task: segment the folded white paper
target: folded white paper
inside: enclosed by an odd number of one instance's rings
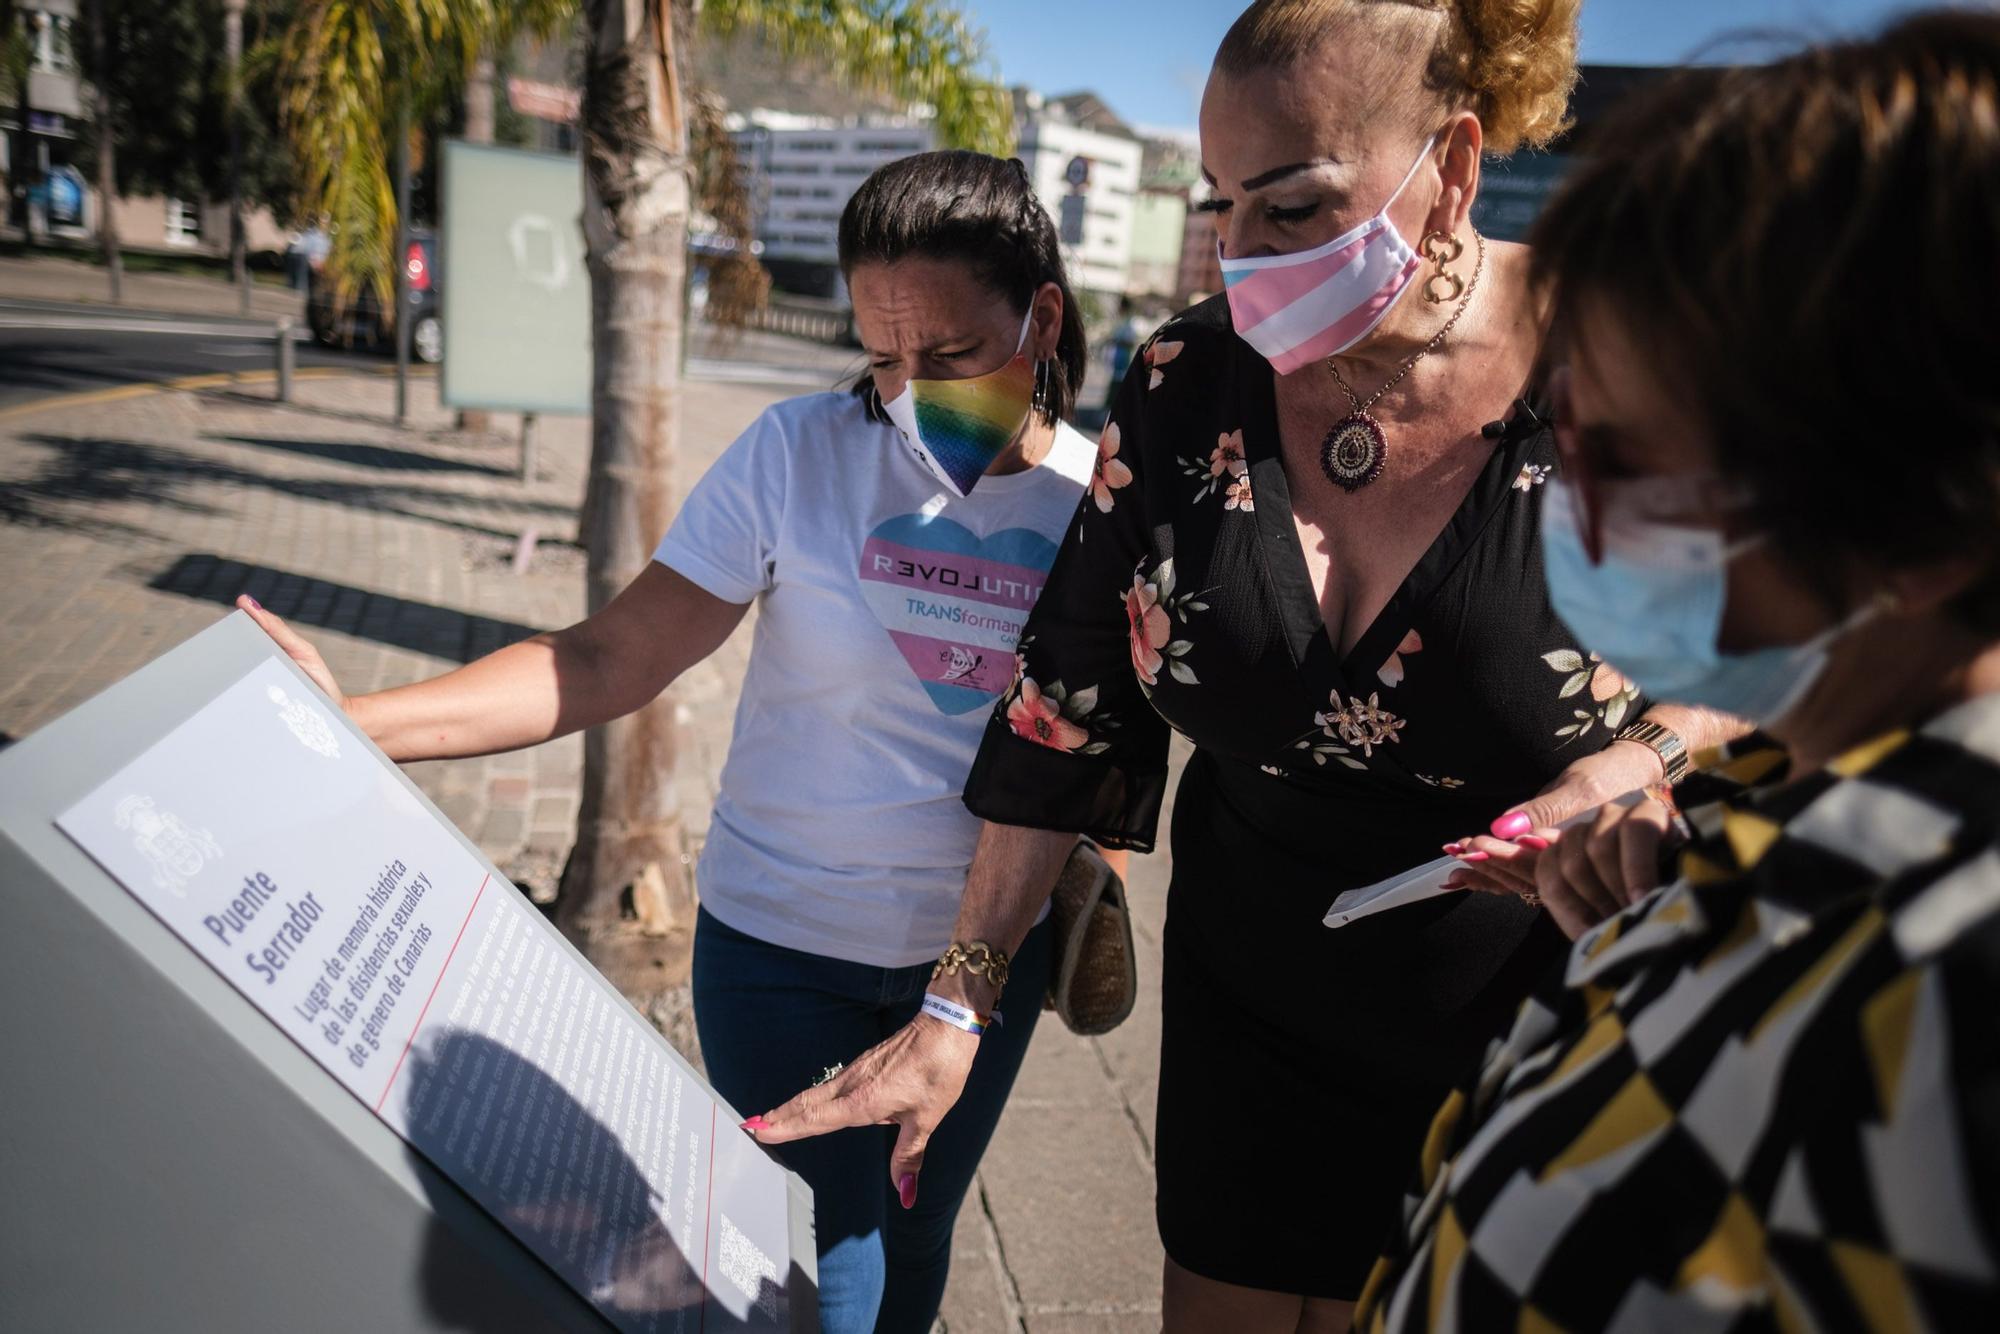
[[[1324,926],[1338,928],[1366,916],[1449,893],[1465,892],[1456,888],[1447,888],[1444,881],[1466,865],[1455,857],[1445,856],[1374,884],[1344,892],[1335,899],[1324,919]],[[1558,828],[1568,830],[1595,821],[1597,810],[1593,809],[1562,823]],[[1635,790],[1606,804],[1627,807],[1637,804],[1644,794]]]

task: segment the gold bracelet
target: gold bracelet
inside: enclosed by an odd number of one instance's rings
[[[973,941],[968,943],[954,942],[943,955],[933,970],[932,978],[954,974],[962,967],[966,972],[983,977],[995,988],[1004,990],[1010,971],[1010,960],[1005,953],[981,941]]]

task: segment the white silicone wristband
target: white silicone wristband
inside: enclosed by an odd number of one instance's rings
[[[984,1015],[933,993],[925,993],[921,1011],[976,1036],[983,1034],[987,1027],[1000,1024],[1002,1020],[999,1011]]]

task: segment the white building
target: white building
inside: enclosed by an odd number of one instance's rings
[[[837,290],[838,224],[849,199],[867,176],[884,164],[934,147],[934,135],[930,127],[905,123],[845,123],[821,118],[758,110],[731,124],[744,182],[752,200],[757,238],[762,246],[762,258],[781,287],[832,295]]]
[[[1049,99],[1024,88],[1015,90],[1018,150],[1039,196],[1056,224],[1072,284],[1081,290],[1120,295],[1128,290],[1137,195],[1144,149],[1140,141],[1089,93]]]

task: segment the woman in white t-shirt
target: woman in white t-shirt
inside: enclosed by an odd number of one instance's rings
[[[525,747],[633,712],[720,645],[755,601],[760,609],[732,743],[698,876],[702,907],[694,948],[694,1009],[711,1080],[737,1108],[768,1109],[894,1033],[918,1032],[940,1048],[976,1047],[962,1096],[939,1124],[851,1129],[777,1151],[815,1190],[823,1330],[829,1333],[928,1331],[943,1293],[953,1223],[1031,1038],[1050,964],[1044,925],[1010,959],[953,932],[980,825],[960,797],[992,703],[1013,683],[1019,633],[1094,471],[1096,448],[1064,423],[1085,365],[1084,336],[1052,227],[1020,163],[954,150],[910,157],[876,171],[851,199],[840,226],[841,260],[870,369],[853,393],[808,395],[767,409],[697,484],[646,570],[607,607],[576,626],[523,641],[427,683],[344,697],[314,648],[246,596],[240,604],[397,761],[476,755]],[[1001,981],[1012,975],[1005,1021],[966,1006],[969,973]],[[1015,705],[1022,729],[1072,727],[1057,699]]]

